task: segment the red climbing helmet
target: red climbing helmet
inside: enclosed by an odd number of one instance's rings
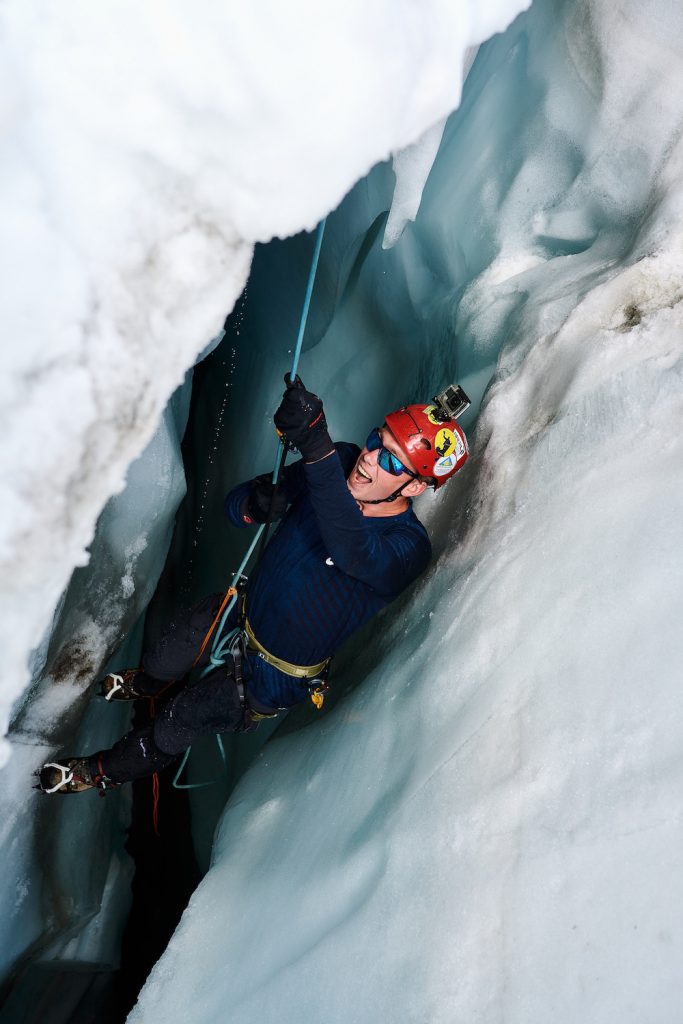
[[[436,489],[461,469],[468,457],[469,452],[465,433],[455,420],[472,404],[460,386],[452,385],[433,399],[431,405],[417,404],[405,406],[386,415],[385,422],[400,446],[409,456],[417,472],[422,476],[434,478]]]

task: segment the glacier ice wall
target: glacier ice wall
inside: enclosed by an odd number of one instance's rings
[[[670,1020],[680,987],[679,884],[675,858],[680,841],[679,697],[675,679],[680,659],[681,352],[680,15],[673,4],[546,3],[478,53],[459,112],[448,121],[417,219],[385,253],[380,246],[392,189],[388,168],[378,168],[349,196],[332,241],[304,373],[328,397],[335,432],[355,438],[374,408],[458,373],[478,400],[495,370],[467,476],[420,509],[435,537],[439,561],[414,594],[372,631],[373,647],[348,651],[336,676],[338,692],[355,688],[329,715],[269,745],[232,800],[221,827],[215,862],[141,1000],[134,1020],[233,1019],[418,1020]],[[76,577],[32,666],[49,684],[18,705],[14,763],[3,772],[4,952],[9,962],[45,931],[61,936],[50,955],[63,955],[67,931],[98,910],[103,889],[113,903],[126,899],[119,838],[126,809],[107,800],[35,811],[24,799],[28,768],[80,721],[82,742],[103,743],[124,726],[85,707],[86,675],[49,676],[70,633],[87,626],[91,599],[117,604],[76,653],[102,652],[135,622],[161,564],[170,522],[184,485],[175,462],[186,394],[161,426],[161,448],[140,464],[143,487],[113,499],[131,505],[126,516],[104,514],[89,568]],[[54,433],[54,475],[15,476],[12,447],[5,476],[9,495],[35,496],[55,577],[36,579],[45,547],[26,544],[19,576],[7,562],[12,658],[43,632],[75,549],[64,544],[62,526],[81,554],[111,478],[86,476],[88,513],[80,485],[59,530],[51,517],[65,507],[73,436],[89,428],[70,390],[56,406],[50,387],[25,406],[39,440]],[[104,354],[93,449],[103,440],[118,476],[156,418],[150,412],[120,434],[115,414],[144,395],[157,409],[220,321],[218,298],[204,327],[183,307],[177,333],[161,331],[152,347],[121,331]],[[277,333],[295,320],[307,255],[305,238],[259,250],[249,288],[249,366],[278,349]],[[6,375],[22,401],[40,382],[54,384],[97,359],[83,346],[32,371]],[[266,418],[279,386],[270,365],[238,411],[265,441],[255,457],[269,461]],[[68,851],[106,833],[111,854],[75,879]],[[155,543],[141,548],[137,508],[157,505],[167,485]],[[81,942],[95,958],[114,956],[116,934]],[[106,376],[107,352],[136,370],[128,380]],[[69,411],[68,441],[39,410]],[[26,583],[27,626],[15,616],[18,588]],[[57,857],[50,841],[60,816],[66,843]],[[200,590],[213,571],[203,557],[194,581]],[[135,309],[172,299],[139,292]],[[311,186],[309,224],[325,207]],[[166,224],[163,188],[152,213]],[[12,673],[6,696],[19,693],[19,675]],[[107,525],[118,538],[110,559]],[[389,122],[400,120],[389,96]]]
[[[252,11],[201,3],[189,13],[177,2],[144,11],[128,2],[93,9],[82,1],[53,12],[36,0],[11,2],[2,9],[3,142],[3,321],[6,333],[0,389],[3,415],[0,515],[2,659],[0,689],[2,732],[11,714],[13,760],[2,774],[3,907],[8,928],[1,961],[4,972],[26,950],[55,956],[88,915],[97,917],[102,891],[124,899],[126,870],[117,868],[126,802],[91,809],[40,807],[24,799],[31,767],[67,741],[96,747],[124,729],[123,711],[104,716],[88,700],[88,686],[126,633],[120,659],[137,657],[145,605],[161,571],[172,523],[185,486],[178,450],[190,395],[185,373],[218,330],[246,280],[254,241],[311,227],[378,160],[410,143],[458,104],[463,63],[470,48],[506,25],[525,4],[503,0],[462,6],[395,4],[327,4],[324,23],[310,3],[265,4]],[[80,847],[94,835],[110,836],[112,855],[76,874],[60,835]]]
[[[317,6],[303,0],[283,6],[271,0],[256,7],[221,6],[202,0],[189,11],[179,2],[142,10],[130,0],[94,8],[83,0],[50,11],[38,0],[13,0],[2,9],[3,151],[3,326],[12,344],[4,347],[0,399],[3,411],[0,540],[3,588],[0,597],[3,649],[0,713],[4,735],[11,705],[27,684],[27,655],[44,633],[74,567],[85,563],[97,516],[108,498],[123,487],[126,468],[150,440],[165,404],[242,290],[255,241],[312,227],[377,160],[411,142],[459,103],[462,63],[468,48],[506,26],[525,2],[504,0],[462,5],[377,2],[372,7],[334,0],[319,19]]]
[[[239,785],[220,823],[213,862],[129,1021],[231,1020],[420,1021],[670,1021],[678,1011],[681,980],[680,747],[683,589],[681,583],[683,300],[683,137],[678,97],[683,76],[683,15],[677,4],[593,3],[538,3],[502,37],[481,48],[460,110],[449,122],[416,219],[393,249],[409,268],[410,296],[429,295],[433,327],[443,315],[485,386],[494,360],[497,374],[485,398],[469,470],[440,497],[423,502],[421,512],[437,540],[438,559],[411,597],[372,630],[372,648],[347,652],[335,685],[350,692],[314,725],[275,737]],[[450,353],[435,351],[431,367],[438,377]]]
[[[180,447],[189,408],[190,377],[167,404],[159,426],[144,452],[128,469],[126,490],[110,499],[100,517],[90,549],[90,563],[75,572],[44,638],[32,655],[32,685],[15,705],[10,735],[13,757],[0,774],[0,816],[5,882],[0,893],[0,907],[4,925],[0,959],[0,980],[6,980],[9,971],[24,954],[57,955],[50,943],[60,938],[59,951],[92,920],[109,918],[112,906],[128,907],[132,864],[123,851],[124,829],[128,822],[129,801],[97,801],[88,807],[48,804],[29,789],[36,764],[64,748],[94,750],[111,743],[127,729],[129,709],[92,702],[92,679],[115,651],[128,664],[138,660],[144,613],[162,570],[169,547],[176,509],[186,490]],[[116,963],[122,922],[113,923],[101,930],[103,938],[88,950],[90,959]],[[99,857],[85,855],[91,848],[97,835]]]

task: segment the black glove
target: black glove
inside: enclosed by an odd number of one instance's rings
[[[274,416],[275,425],[283,439],[292,447],[298,449],[306,461],[315,462],[334,451],[334,446],[329,436],[322,402],[319,397],[306,389],[298,376],[291,383],[287,374],[285,380],[287,387],[280,405]]]
[[[273,500],[273,493],[275,489],[271,474],[264,474],[254,479],[248,494],[242,504],[241,510],[244,521],[248,523],[255,522],[260,524],[268,521],[269,517],[271,522],[279,521],[286,511],[288,503],[283,484],[281,483]]]

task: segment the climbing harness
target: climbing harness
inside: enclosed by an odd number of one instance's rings
[[[300,666],[277,657],[269,652],[257,639],[254,634],[248,619],[244,617],[244,630],[248,639],[250,648],[263,660],[285,674],[301,679],[312,679],[322,674],[327,668],[330,662],[330,658],[311,666]]]
[[[224,636],[226,623],[238,597],[240,587],[246,584],[245,570],[257,546],[262,541],[254,569],[256,569],[264,552],[272,519],[272,512],[286,456],[286,446],[280,437],[272,476],[273,492],[268,518],[258,529],[224,597],[220,607],[203,641],[193,667],[201,660],[211,640],[212,644],[208,663],[202,671],[202,677],[232,658],[236,685],[244,717],[244,729],[249,729],[249,722],[278,716],[263,714],[249,709],[242,669],[247,656],[247,645],[266,661],[275,658],[260,646],[253,635],[246,632],[246,619]],[[296,377],[326,222],[326,217],[318,225],[313,253],[289,378],[293,382]],[[305,673],[282,670],[307,680],[307,687],[314,705],[320,710],[327,685],[323,678],[308,678],[308,668],[316,668],[315,676],[320,675],[327,667],[329,660],[317,666],[301,667],[275,659],[290,669],[306,669]],[[189,757],[191,746],[186,750],[173,781],[173,787],[177,789],[203,788],[220,781],[220,777],[203,782],[181,784],[179,780]],[[227,761],[221,735],[215,735],[224,769],[227,771]]]
[[[310,666],[301,666],[286,661],[271,654],[256,638],[245,614],[242,629],[246,635],[248,643],[248,648],[263,660],[285,674],[293,677],[302,681],[306,687],[309,697],[317,710],[321,710],[324,702],[324,694],[328,691],[329,687],[327,680],[331,658],[326,659],[318,664]],[[258,717],[277,717],[261,715]]]

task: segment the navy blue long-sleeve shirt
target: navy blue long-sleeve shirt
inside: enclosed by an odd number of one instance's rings
[[[248,581],[246,609],[254,634],[270,653],[298,665],[314,665],[331,656],[353,632],[399,595],[429,565],[431,546],[425,529],[410,508],[392,517],[364,517],[345,482],[361,450],[353,444],[337,443],[337,454],[310,465],[300,460],[284,469],[283,484],[290,506],[271,538],[256,574]],[[250,690],[257,701],[268,707],[289,707],[307,697],[305,684],[273,668],[258,657],[250,657]],[[242,507],[253,481],[234,487],[225,500],[225,513],[233,524],[243,528]]]

